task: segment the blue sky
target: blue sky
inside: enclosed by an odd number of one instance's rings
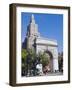
[[[63,51],[63,15],[59,14],[46,14],[32,13],[26,13],[22,12],[21,15],[21,41],[23,42],[25,38],[27,30],[27,25],[29,24],[31,15],[33,14],[35,19],[35,21],[38,25],[38,31],[40,32],[41,36],[51,39],[53,39],[57,40],[58,44],[58,50],[59,52]]]

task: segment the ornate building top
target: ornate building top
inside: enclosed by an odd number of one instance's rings
[[[33,13],[30,20],[30,24],[31,23],[35,24],[35,21]]]

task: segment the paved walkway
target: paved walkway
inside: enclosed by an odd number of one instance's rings
[[[50,72],[44,75],[51,76],[57,76],[55,75],[59,76],[57,75],[63,75],[63,73],[62,72],[58,72],[54,73],[55,72],[52,73]]]
[[[61,72],[49,72],[45,74],[43,74],[43,73],[39,75],[34,76],[34,77],[39,76],[54,76],[63,75],[63,73]],[[32,77],[33,77],[33,75],[29,76]],[[27,77],[29,77],[28,75]]]

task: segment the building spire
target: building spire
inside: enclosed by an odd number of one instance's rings
[[[32,19],[34,19],[34,15],[32,13]]]
[[[34,15],[32,13],[30,23],[35,23]]]

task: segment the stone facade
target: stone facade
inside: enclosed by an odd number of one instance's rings
[[[35,22],[33,14],[30,21],[30,23],[27,28],[27,48],[30,49],[28,48],[33,49],[34,48],[35,40],[38,36],[39,38],[38,27],[38,26]]]
[[[35,49],[35,50],[38,55],[39,52],[43,52],[47,51],[51,53],[52,59],[50,66],[51,64],[51,70],[54,72],[59,70],[58,67],[58,45],[56,40],[52,40],[47,38],[41,37],[39,32],[38,31],[38,26],[35,22],[34,15],[32,15],[30,21],[29,25],[27,27],[27,33],[26,40],[23,46],[26,46],[27,49]]]
[[[42,37],[36,39],[36,53],[40,52],[49,51],[52,55],[53,58],[52,63],[52,67],[51,67],[53,72],[58,71],[58,48],[57,41],[53,40],[45,39],[47,38],[40,38]]]

